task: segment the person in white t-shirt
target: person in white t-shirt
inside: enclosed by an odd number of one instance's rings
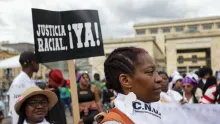
[[[18,120],[18,116],[14,109],[14,106],[17,100],[25,90],[31,87],[36,85],[32,79],[31,81],[31,78],[34,72],[38,72],[39,66],[39,65],[36,61],[36,57],[34,53],[30,51],[24,51],[20,56],[19,61],[22,67],[22,71],[20,73],[13,81],[11,85],[7,94],[9,95],[9,115],[11,116],[13,124],[17,124]]]
[[[160,95],[161,99],[162,102],[169,103],[179,103],[183,101],[183,98],[180,93],[177,92],[173,90],[168,88],[169,84],[169,80],[168,76],[166,72],[159,72],[159,74],[163,80],[161,84],[162,87],[162,91]]]

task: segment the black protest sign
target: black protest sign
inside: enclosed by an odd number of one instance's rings
[[[98,13],[98,11],[94,10],[84,10],[64,11],[60,12],[36,9],[32,9],[33,25],[34,32],[35,50],[38,62],[42,63],[44,62],[48,62],[73,59],[89,57],[100,56],[104,55],[103,44],[100,23]]]

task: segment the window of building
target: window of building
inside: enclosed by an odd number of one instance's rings
[[[191,26],[189,26],[189,30],[196,30],[194,31],[198,30],[198,27],[195,25]]]
[[[180,74],[182,75],[187,73],[187,67],[178,67],[177,69]]]
[[[210,24],[208,25],[203,25],[203,29],[206,30],[211,30],[212,29],[212,25]]]
[[[197,63],[198,59],[197,60],[197,55],[192,55],[192,63]]]
[[[220,23],[218,23],[217,26],[220,30]]]
[[[141,35],[145,34],[145,30],[143,29],[139,29],[135,31],[137,32],[136,33],[137,35]]]
[[[190,66],[189,68],[189,72],[196,71],[194,70],[199,70],[200,68],[200,66]]]
[[[184,27],[177,27],[175,28],[176,32],[183,32],[184,31]]]
[[[151,34],[155,34],[158,33],[158,29],[151,29],[150,32]]]
[[[170,28],[163,28],[163,33],[169,33],[170,32]]]
[[[178,59],[177,60],[179,64],[182,64],[184,62],[183,58],[184,60],[183,56],[178,56]]]

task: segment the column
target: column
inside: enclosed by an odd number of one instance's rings
[[[211,42],[211,66],[213,70],[214,74],[216,70],[220,70],[220,63],[219,65],[220,61],[220,53],[219,55],[220,51],[220,48],[219,50],[220,46],[220,37],[216,37],[212,38],[213,40]]]
[[[167,50],[166,54],[167,58],[166,57],[167,67],[167,71],[168,75],[170,75],[174,72],[173,71],[177,69],[177,58],[176,49],[176,45],[175,41],[171,40],[167,40],[166,45]]]

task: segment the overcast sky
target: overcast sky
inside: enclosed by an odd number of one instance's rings
[[[131,37],[134,35],[133,28],[134,23],[157,21],[171,19],[176,19],[197,17],[210,16],[216,16],[220,15],[220,0],[0,0],[0,41],[4,40],[8,40],[13,43],[22,42],[28,42],[33,43],[33,30],[32,23],[31,8],[38,8],[59,11],[66,10],[89,9],[98,9],[102,28],[102,34],[104,39],[120,38],[127,37]]]

